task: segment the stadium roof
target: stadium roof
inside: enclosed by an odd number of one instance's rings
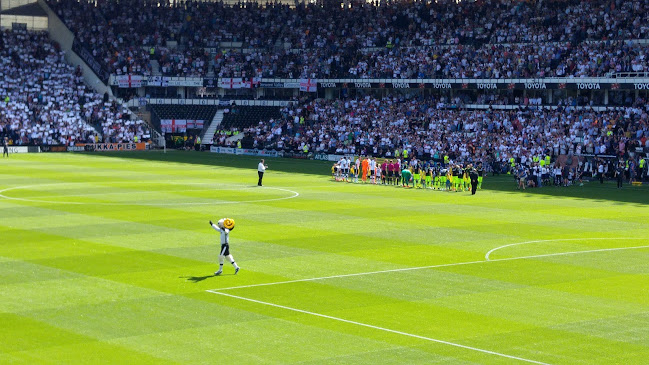
[[[32,3],[16,7],[1,11],[0,14],[4,15],[27,16],[35,16],[33,17],[47,16],[47,14],[41,7],[38,3]]]

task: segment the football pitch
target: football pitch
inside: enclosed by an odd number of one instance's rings
[[[516,191],[511,176],[487,177],[478,195],[331,182],[330,163],[269,158],[263,187],[256,187],[258,158],[172,151],[99,154],[25,154],[0,160],[0,363],[143,364],[155,363],[324,364],[646,364],[649,360],[649,187],[615,188],[615,183]],[[227,216],[237,222],[230,236],[231,253],[242,269],[236,276],[227,259],[222,276],[212,276],[218,268],[219,235],[207,223]]]

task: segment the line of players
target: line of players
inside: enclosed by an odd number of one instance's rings
[[[375,158],[365,157],[356,158],[355,163],[352,164],[350,157],[343,157],[332,166],[332,178],[336,181],[355,183],[365,183],[400,186],[410,188],[430,189],[460,192],[465,191],[471,191],[472,174],[477,182],[477,189],[481,189],[483,178],[485,172],[481,162],[475,167],[469,163],[466,167],[461,164],[452,164],[444,165],[438,162],[426,161],[421,161],[413,157],[406,163],[399,159],[390,160],[386,159],[379,163]]]

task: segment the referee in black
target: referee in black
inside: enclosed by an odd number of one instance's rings
[[[7,159],[9,156],[8,145],[8,141],[6,136],[4,139],[3,137],[3,158],[4,158],[6,154]]]
[[[264,173],[268,166],[264,164],[264,159],[261,159],[260,163],[258,165],[258,178],[259,176],[258,182],[258,186],[262,186],[262,182]]]
[[[472,195],[475,195],[477,189],[478,183],[478,177],[479,175],[477,170],[471,165],[468,166],[469,169],[469,172],[468,172],[470,180],[471,187],[471,191]]]
[[[624,167],[622,162],[620,162],[617,167],[614,174],[617,179],[617,188],[622,188],[623,183],[624,171]]]

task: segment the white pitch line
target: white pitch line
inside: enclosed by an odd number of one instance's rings
[[[369,275],[385,273],[408,271],[443,267],[465,265],[487,262],[483,260],[477,261],[454,263],[444,264],[416,267],[412,267],[396,269],[392,269],[368,272],[355,273],[312,278],[300,279],[276,282],[257,284],[229,287],[224,288],[212,289],[214,291],[219,291],[246,288],[265,286],[303,282],[322,280],[349,277]]]
[[[626,250],[637,249],[642,249],[649,248],[649,245],[642,246],[624,247],[615,248],[599,249],[580,251],[573,251],[556,253],[535,255],[518,257],[510,258],[506,258],[484,261],[482,262],[488,262],[509,261],[523,259],[539,258],[557,256],[570,255],[588,253],[605,252]]]
[[[542,362],[482,349],[442,340],[422,336],[368,324],[299,309],[225,293],[221,292],[227,290],[284,284],[300,282],[304,282],[346,277],[369,275],[383,273],[396,272],[434,268],[455,266],[504,261],[508,261],[578,254],[649,248],[649,245],[641,246],[600,249],[581,251],[575,251],[507,258],[446,264],[378,271],[361,273],[338,275],[323,277],[302,279],[270,283],[248,285],[208,290],[206,291],[211,293],[265,305],[320,317],[338,321],[374,329],[433,342],[498,356],[529,363],[550,365]]]
[[[255,284],[213,289],[207,291],[212,292],[246,288],[277,285],[331,279],[349,277],[371,275],[385,273],[409,271],[427,269],[475,264],[504,261],[508,261],[528,259],[579,254],[588,253],[602,252],[649,248],[649,244],[645,246],[623,247],[617,248],[597,249],[593,250],[577,251],[554,253],[517,257],[475,261],[454,263],[416,267],[412,267],[377,271],[338,275],[301,279],[267,283]]]
[[[294,194],[286,197],[264,199],[237,201],[221,201],[199,202],[154,203],[135,202],[121,203],[99,202],[81,202],[59,201],[54,201],[24,198],[14,197],[4,195],[5,192],[14,190],[48,186],[54,186],[80,184],[89,184],[91,183],[73,182],[71,183],[51,183],[45,184],[25,185],[7,188],[0,190],[0,199],[4,199],[37,203],[57,204],[78,205],[88,205],[121,206],[131,206],[135,205],[144,206],[195,206],[202,205],[225,204],[252,203],[287,200],[295,198],[300,195],[298,192],[288,189],[277,187],[263,187],[228,184],[211,184],[217,186],[235,186],[240,189],[217,189],[220,190],[233,190],[256,189],[269,189],[282,191]],[[157,182],[151,181],[144,184],[151,184],[158,183],[165,184],[184,185],[181,183],[174,183],[162,181]],[[126,181],[121,182],[103,182],[99,184],[120,184],[133,183]],[[186,185],[210,185],[210,183],[197,183],[187,182]]]
[[[145,194],[163,194],[167,193],[190,192],[209,192],[209,189],[188,189],[186,190],[171,190],[135,191],[108,192],[95,193],[91,194],[69,194],[57,195],[37,196],[38,199],[60,198],[77,197],[93,197],[108,195],[130,195],[138,194],[136,195]],[[240,190],[238,189],[228,189],[231,190]]]
[[[602,238],[577,238],[557,239],[537,240],[513,243],[494,248],[486,253],[485,258],[488,261],[490,261],[490,255],[494,252],[503,248],[519,245],[534,243],[550,242],[569,241],[576,241],[599,240],[612,240],[616,239],[623,240],[646,240],[646,238],[617,237],[604,237]]]
[[[469,350],[506,358],[534,364],[550,365],[547,363],[528,359],[474,347],[464,345],[452,342],[422,336],[400,331],[345,319],[299,309],[262,301],[244,297],[228,294],[216,291],[212,291],[208,290],[208,292],[233,298],[283,309],[333,320],[360,326],[387,332],[419,339]]]

